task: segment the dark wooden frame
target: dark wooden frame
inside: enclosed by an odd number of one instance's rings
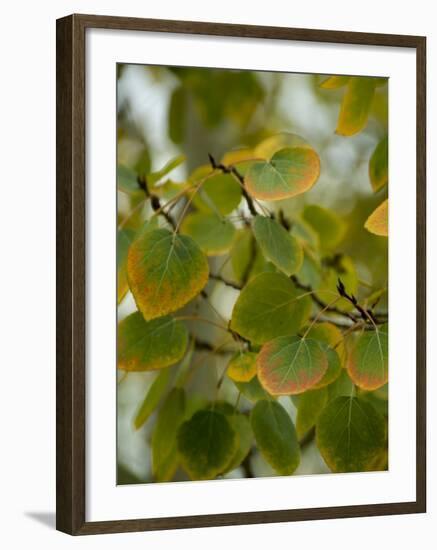
[[[426,512],[426,250],[426,37],[272,27],[83,15],[71,15],[57,21],[57,201],[57,463],[57,529],[73,535],[229,525],[265,523]],[[413,48],[416,52],[417,66],[417,313],[417,473],[416,500],[410,502],[287,510],[92,522],[85,520],[85,316],[85,94],[85,32],[87,28],[98,28],[287,40]]]

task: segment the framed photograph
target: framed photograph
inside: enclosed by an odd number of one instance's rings
[[[425,254],[426,179],[426,42],[424,37],[84,15],[72,15],[57,21],[57,529],[73,535],[412,513],[426,511]]]

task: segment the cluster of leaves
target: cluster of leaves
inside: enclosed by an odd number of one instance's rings
[[[283,133],[266,138],[253,148],[227,152],[219,162],[210,155],[209,163],[195,169],[186,182],[178,184],[169,179],[170,172],[185,160],[180,156],[158,171],[151,173],[149,163],[118,167],[118,189],[126,196],[131,208],[127,217],[120,220],[117,238],[118,300],[120,304],[130,290],[138,309],[118,323],[118,368],[123,372],[159,370],[133,421],[138,430],[157,412],[151,443],[154,480],[171,481],[180,466],[192,480],[217,478],[242,465],[249,476],[248,457],[257,450],[278,475],[291,475],[299,465],[303,446],[313,439],[328,468],[334,472],[370,471],[387,468],[387,425],[388,335],[387,312],[377,310],[386,289],[370,289],[362,296],[353,259],[337,251],[348,227],[336,213],[318,205],[308,205],[293,219],[286,218],[277,201],[289,200],[310,190],[317,182],[321,170],[319,154],[300,136]],[[323,89],[346,87],[336,132],[348,136],[360,131],[366,124],[375,88],[382,83],[376,78],[331,77],[322,84]],[[194,399],[188,388],[204,359],[193,360],[195,352],[225,356],[227,365],[216,383],[214,400]],[[387,137],[377,145],[369,163],[370,181],[375,193],[388,184]],[[231,317],[226,320],[209,301],[215,287],[226,288],[236,295]],[[379,236],[387,236],[387,201],[383,202],[367,220],[365,228]],[[200,340],[192,325],[206,323],[222,331],[227,338],[219,346]],[[191,86],[195,94],[212,93],[213,83],[188,80],[175,91],[171,102],[183,101],[187,86]],[[233,404],[221,398],[219,393],[225,380],[235,386],[239,398]],[[213,317],[201,317],[196,310],[201,302],[209,303]],[[291,399],[298,411],[295,423],[290,417],[283,399]],[[203,113],[211,125],[223,115],[219,112]],[[217,270],[217,256],[224,260]],[[240,397],[244,396],[246,405],[242,408]]]

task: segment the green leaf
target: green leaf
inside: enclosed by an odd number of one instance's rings
[[[328,396],[328,400],[331,401],[338,397],[343,396],[350,397],[354,392],[355,387],[353,383],[349,377],[347,371],[343,368],[339,376],[334,382],[327,386]]]
[[[275,153],[285,148],[311,148],[308,142],[303,139],[302,137],[292,133],[282,132],[281,133],[275,134],[265,139],[258,144],[251,155],[252,158],[267,160],[271,159]]]
[[[252,233],[249,229],[245,228],[238,231],[234,240],[230,253],[232,267],[235,277],[238,282],[242,282],[246,279],[249,280],[252,257],[255,256],[257,247]]]
[[[180,426],[184,419],[186,401],[184,389],[174,388],[169,394],[159,412],[152,438],[152,473],[157,482],[171,481],[176,471],[179,461],[177,450],[177,434]]]
[[[320,172],[320,161],[316,152],[309,147],[284,148],[275,153],[269,161],[255,161],[248,170],[245,177],[245,185],[248,192],[257,199],[274,201],[296,196],[310,189],[318,179]]]
[[[178,86],[173,92],[170,99],[168,127],[170,139],[175,143],[178,144],[182,143],[185,134],[186,122],[186,109],[187,93],[183,86]]]
[[[376,235],[381,236],[388,237],[388,199],[387,199],[377,207],[368,218],[365,224],[365,228],[370,232]]]
[[[373,191],[376,192],[386,185],[388,182],[388,136],[385,136],[378,144],[373,153],[370,159],[369,166],[369,176]]]
[[[182,466],[193,480],[213,479],[218,475],[226,470],[234,456],[238,446],[238,436],[228,420],[224,414],[211,410],[202,410],[195,413],[193,417],[182,424],[178,432],[178,449]]]
[[[316,429],[317,446],[328,467],[334,472],[361,472],[374,470],[374,463],[386,447],[386,429],[384,420],[371,405],[355,397],[338,397],[326,406],[320,415]]]
[[[190,236],[198,245],[204,253],[210,256],[214,256],[223,254],[231,248],[235,234],[235,228],[232,223],[223,219],[212,213],[195,212],[186,216],[181,226],[181,233]]]
[[[264,399],[273,399],[264,389],[261,385],[257,376],[254,376],[250,381],[246,382],[235,382],[235,384],[238,389],[245,398],[254,403],[260,400]]]
[[[253,232],[264,256],[269,260],[280,270],[289,276],[297,272],[301,267],[303,260],[303,250],[299,242],[280,225],[276,220],[262,216],[256,216],[253,225]]]
[[[121,164],[117,165],[117,189],[118,189],[126,193],[130,193],[141,192],[137,179],[137,173],[133,170]]]
[[[299,464],[300,460],[300,449],[295,428],[291,419],[283,407],[278,402],[267,400],[261,400],[256,403],[251,413],[251,423],[259,451],[265,459],[278,474],[283,475],[290,475],[295,471]]]
[[[320,414],[328,402],[328,393],[326,388],[320,388],[322,389],[309,390],[305,392],[300,396],[299,401],[296,422],[296,429],[299,440],[315,425]]]
[[[257,374],[256,360],[257,354],[250,352],[239,352],[229,362],[226,372],[229,378],[236,382],[249,382]]]
[[[302,393],[316,384],[321,380],[328,368],[328,359],[325,351],[317,341],[310,338],[303,338],[296,336],[285,336],[273,340],[264,344],[257,358],[258,376],[263,387],[272,395],[292,395]]]
[[[347,368],[349,375],[354,383],[361,388],[368,391],[374,390],[386,384],[388,380],[388,325],[384,325],[372,331],[365,331],[358,339],[355,345],[350,351],[348,355],[348,359]]]
[[[194,196],[193,203],[199,210],[223,215],[227,215],[237,208],[241,200],[242,194],[241,188],[237,181],[229,174],[218,173],[205,181]]]
[[[350,78],[349,76],[344,76],[338,75],[336,76],[331,76],[324,80],[320,85],[321,88],[328,89],[336,89],[340,88],[344,86],[349,82]]]
[[[362,130],[367,124],[370,109],[374,96],[376,79],[369,77],[350,77],[342,103],[337,126],[336,132],[341,135],[346,136],[351,136]]]
[[[358,275],[353,260],[348,256],[340,254],[334,254],[333,257],[324,257],[324,267],[322,273],[322,279],[317,292],[317,296],[325,302],[328,303],[332,302],[338,294],[337,287],[339,277],[344,284],[346,289],[349,294],[356,294],[358,287]],[[335,305],[339,308],[345,311],[353,310],[354,306],[347,300],[343,298]]]
[[[150,321],[145,321],[140,312],[134,312],[118,324],[117,355],[118,368],[128,371],[146,371],[164,368],[177,363],[184,355],[188,340],[188,333],[184,324],[168,316]]]
[[[279,336],[296,333],[308,318],[311,312],[312,303],[310,297],[302,291],[297,289],[291,280],[281,273],[261,273],[252,279],[241,291],[232,313],[231,328],[245,338],[255,343],[261,344]]]
[[[165,164],[163,168],[159,170],[148,175],[147,179],[148,185],[153,185],[157,183],[186,160],[185,155],[178,155],[178,156],[170,160]]]
[[[328,361],[328,368],[321,380],[314,386],[314,389],[324,387],[330,384],[338,378],[342,370],[342,365],[341,361],[345,359],[345,348],[341,331],[335,326],[329,323],[321,323],[313,326],[308,333],[308,337],[317,340],[324,347]]]
[[[137,160],[134,167],[136,173],[142,176],[149,174],[151,165],[150,155],[148,149],[144,148]]]
[[[160,371],[147,392],[135,418],[134,425],[137,430],[143,426],[160,402],[167,389],[170,378],[170,369],[164,369]]]
[[[117,231],[117,302],[120,303],[128,291],[127,272],[127,256],[129,247],[135,236],[135,232],[130,229],[122,229]]]
[[[128,257],[128,276],[129,286],[138,308],[148,320],[165,315],[181,308],[201,292],[208,280],[209,270],[207,259],[198,246],[190,237],[175,234],[166,229],[157,229],[140,235],[130,247]]]
[[[324,250],[328,250],[335,249],[343,239],[346,231],[346,226],[342,219],[337,216],[334,212],[326,208],[321,207],[317,205],[308,205],[303,212],[303,219],[315,230],[319,237],[320,246]]]
[[[237,468],[241,464],[248,454],[251,448],[253,440],[253,434],[250,422],[247,416],[238,413],[234,413],[227,416],[230,423],[235,432],[238,434],[239,444],[235,453],[230,463],[227,467],[225,472],[229,472]]]

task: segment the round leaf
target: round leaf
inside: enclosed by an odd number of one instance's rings
[[[296,336],[287,336],[274,339],[263,346],[257,358],[258,376],[263,387],[272,395],[293,395],[301,393],[312,387],[320,381],[328,368],[328,359],[325,351],[317,341],[309,338],[303,338]]]
[[[328,467],[334,472],[361,472],[374,470],[375,460],[379,457],[386,447],[386,430],[384,420],[371,405],[355,397],[338,397],[331,402],[327,406],[320,414],[316,429],[317,446]]]
[[[293,473],[299,465],[300,459],[300,450],[295,428],[289,416],[283,407],[279,403],[269,400],[261,400],[256,403],[251,413],[251,423],[259,451],[276,472],[282,475],[289,475]]]
[[[118,368],[128,371],[147,371],[167,367],[179,361],[184,355],[188,340],[188,333],[184,324],[168,316],[150,321],[145,321],[140,312],[135,312],[121,321],[118,327],[117,354]]]
[[[229,222],[213,214],[197,212],[186,216],[181,226],[181,232],[191,237],[207,255],[213,256],[222,254],[226,252],[231,248],[235,234],[235,227]]]
[[[148,320],[165,315],[181,308],[198,294],[204,287],[208,280],[209,271],[207,259],[197,245],[190,237],[175,234],[165,229],[159,229],[141,234],[129,248],[128,259],[128,279],[130,287],[138,308]]]
[[[298,241],[279,224],[276,220],[262,216],[256,216],[253,225],[253,232],[264,256],[269,260],[280,270],[289,276],[297,272],[301,267],[303,260],[303,250]]]
[[[237,208],[241,200],[242,192],[239,183],[229,174],[218,173],[205,181],[194,196],[193,203],[199,210],[217,213],[223,215],[230,214],[233,210]]]
[[[297,289],[291,280],[281,273],[262,273],[252,279],[241,292],[233,310],[231,322],[231,328],[252,342],[261,344],[279,336],[296,333],[310,315],[312,305],[310,297],[302,291]]]
[[[368,218],[365,224],[365,228],[370,232],[376,235],[388,237],[388,199],[387,199],[378,206]]]
[[[388,326],[384,325],[372,331],[366,331],[359,337],[357,342],[348,355],[348,359],[347,368],[349,375],[354,383],[361,388],[369,391],[377,389],[387,383],[388,379]]]
[[[388,135],[379,142],[370,159],[369,166],[369,175],[372,187],[375,192],[385,186],[388,182]]]
[[[249,382],[256,375],[257,369],[256,364],[256,360],[257,354],[250,352],[236,354],[230,361],[227,368],[227,374],[233,381],[238,382]]]
[[[316,152],[307,146],[281,149],[275,153],[269,161],[255,161],[248,170],[245,177],[245,184],[248,192],[257,199],[274,201],[292,197],[300,194],[310,189],[318,179],[320,172],[320,161]]]
[[[191,479],[196,480],[212,479],[221,473],[225,471],[233,458],[238,447],[238,439],[237,435],[224,414],[211,410],[202,410],[195,413],[193,417],[181,425],[178,434],[178,449],[182,465],[189,475]]]

